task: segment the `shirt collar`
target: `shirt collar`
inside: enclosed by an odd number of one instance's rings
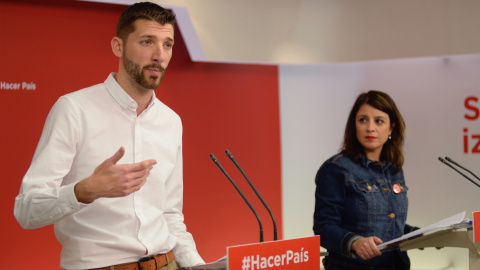
[[[116,80],[116,77],[117,73],[113,72],[112,71],[107,78],[104,83],[107,89],[110,94],[115,100],[123,109],[127,109],[128,108],[136,110],[138,106],[138,105],[126,92],[118,83]],[[152,98],[147,108],[148,109],[155,104],[156,96],[155,97],[155,92],[153,90]]]

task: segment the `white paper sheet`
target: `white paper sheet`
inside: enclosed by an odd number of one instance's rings
[[[463,212],[455,215],[428,226],[412,232],[390,241],[377,245],[380,250],[384,249],[388,246],[391,246],[395,244],[399,243],[404,240],[410,239],[423,234],[434,230],[451,226],[455,224],[461,223],[464,222],[469,222],[465,218],[466,211]]]

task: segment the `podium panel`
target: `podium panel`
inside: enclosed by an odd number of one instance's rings
[[[310,270],[320,269],[320,236],[276,241],[230,247],[227,248],[228,270],[259,270],[264,269],[279,270],[312,269]]]
[[[423,235],[420,237],[408,240],[399,244],[400,250],[405,251],[415,249],[430,247],[449,247],[464,248],[468,249],[469,255],[469,270],[476,270],[480,269],[480,243],[474,243],[473,236],[473,229],[469,228],[460,230],[452,228],[450,228]]]
[[[227,247],[227,256],[216,262],[190,267],[182,268],[182,270],[274,270],[320,270],[320,236],[309,237],[287,240],[282,240],[267,242],[243,245]]]

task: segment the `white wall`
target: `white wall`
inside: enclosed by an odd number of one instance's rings
[[[468,128],[470,134],[480,135],[480,119],[473,121],[465,120],[464,115],[474,113],[465,108],[464,103],[467,96],[480,97],[480,55],[457,56],[375,61],[358,63],[303,65],[280,65],[280,92],[282,143],[283,193],[284,202],[283,209],[284,235],[285,239],[312,235],[314,203],[315,173],[323,161],[338,151],[341,145],[346,119],[356,97],[361,92],[373,89],[384,91],[390,94],[399,108],[406,122],[405,164],[404,169],[409,192],[410,207],[407,223],[421,227],[428,225],[463,211],[467,211],[467,217],[471,219],[471,212],[480,210],[480,189],[437,160],[439,156],[448,156],[480,175],[480,153],[463,153],[463,128]],[[413,269],[468,269],[468,250],[445,248],[443,250],[427,249],[423,251],[409,251]],[[471,140],[470,147],[474,146]],[[480,107],[479,103],[473,105]]]
[[[480,23],[480,0],[413,0],[391,1],[365,0],[360,1],[344,0],[241,0],[204,0],[200,1],[182,0],[150,0],[161,5],[184,7],[189,14],[201,48],[195,48],[205,53],[205,61],[222,62],[233,62],[298,64],[361,61],[445,55],[480,53],[480,35],[477,34]],[[139,0],[83,0],[100,2],[130,4]],[[185,21],[180,21],[179,25],[182,30]]]

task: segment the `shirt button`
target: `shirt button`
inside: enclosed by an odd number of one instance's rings
[[[388,217],[392,219],[395,218],[395,214],[393,213],[389,214]]]

